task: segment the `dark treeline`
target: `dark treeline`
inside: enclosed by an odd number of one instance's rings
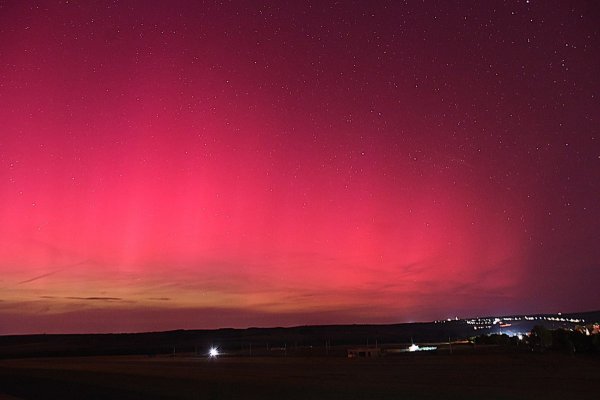
[[[595,353],[600,354],[600,333],[591,334],[587,334],[579,330],[568,330],[562,329],[550,330],[543,326],[535,326],[531,332],[529,339],[530,345],[533,350],[544,351],[550,349],[570,353]]]
[[[510,347],[526,347],[530,350],[539,352],[543,352],[548,350],[569,353],[591,353],[600,354],[600,333],[591,334],[577,329],[573,330],[563,329],[549,329],[541,325],[537,325],[531,330],[530,334],[522,339],[504,334],[481,335],[473,339],[475,344],[488,345],[496,345]]]

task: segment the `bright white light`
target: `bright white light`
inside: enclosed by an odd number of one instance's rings
[[[437,349],[437,347],[433,346],[424,346],[422,347],[415,344],[412,344],[408,349],[409,352],[426,351],[432,351]]]
[[[519,340],[523,340],[523,335],[522,334],[518,334],[517,336]]]
[[[212,358],[216,358],[219,354],[219,352],[217,348],[215,347],[211,347],[209,351],[209,357]]]

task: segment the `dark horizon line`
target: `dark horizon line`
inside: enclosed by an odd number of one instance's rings
[[[153,334],[177,332],[193,332],[197,331],[212,332],[227,330],[238,330],[240,331],[254,329],[262,329],[266,330],[273,329],[290,329],[312,327],[333,327],[356,326],[390,326],[399,325],[422,324],[435,323],[439,321],[444,322],[449,322],[466,320],[476,318],[482,318],[526,316],[547,316],[551,315],[570,316],[585,314],[600,313],[600,309],[575,312],[534,313],[491,315],[464,317],[456,319],[440,319],[428,321],[399,322],[397,323],[359,323],[337,324],[310,324],[302,325],[261,327],[259,326],[250,326],[243,328],[222,327],[218,328],[206,329],[201,328],[197,329],[176,329],[156,331],[113,332],[106,332],[102,333],[98,332],[76,333],[36,333],[14,334],[0,334],[0,337],[29,336],[54,336],[67,335],[71,336],[88,335],[124,335]]]

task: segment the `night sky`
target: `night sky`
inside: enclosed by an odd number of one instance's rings
[[[515,313],[587,311],[600,308],[600,7],[595,1],[436,2],[432,1],[264,2],[140,1],[0,1],[0,333],[103,332],[342,323],[389,323]]]

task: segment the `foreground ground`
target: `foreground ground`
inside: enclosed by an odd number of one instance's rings
[[[41,399],[50,398],[73,399],[152,399],[167,398],[200,399],[240,398],[249,399],[457,399],[563,399],[567,398],[596,399],[600,392],[600,358],[558,354],[412,354],[376,359],[352,360],[340,357],[258,357],[220,358],[216,360],[188,357],[139,357],[125,356],[0,360],[0,399]]]

